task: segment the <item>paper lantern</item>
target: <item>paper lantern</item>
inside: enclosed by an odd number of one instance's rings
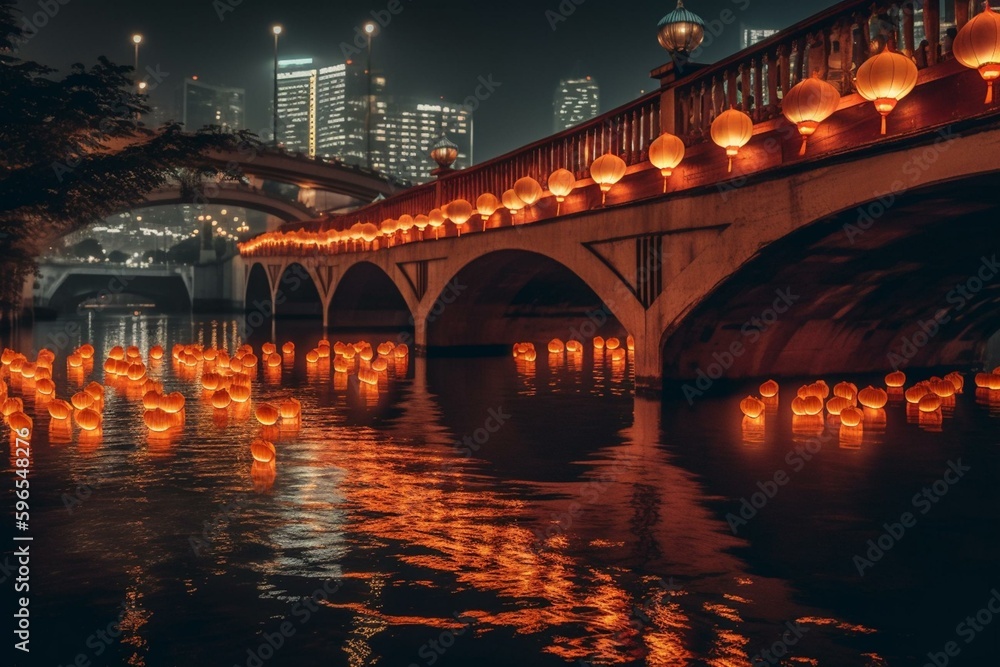
[[[566,169],[560,168],[555,171],[549,176],[548,183],[548,190],[556,197],[557,203],[557,216],[560,213],[561,205],[574,189],[576,184],[576,179],[573,173]]]
[[[944,379],[952,383],[955,389],[955,393],[962,393],[964,386],[965,379],[959,372],[953,372],[946,375]]]
[[[60,399],[56,399],[49,403],[47,407],[50,417],[55,420],[66,420],[72,415],[73,409],[72,405],[65,401]]]
[[[367,385],[374,386],[378,384],[378,374],[373,370],[365,368],[359,368],[357,376],[360,382]]]
[[[946,398],[954,396],[955,392],[955,386],[949,380],[940,380],[932,383],[930,388],[933,393],[942,398]]]
[[[841,382],[834,386],[833,391],[834,395],[842,397],[855,402],[858,391],[857,387],[853,383],[845,382]]]
[[[933,393],[929,393],[921,397],[917,405],[920,412],[934,412],[940,408],[942,403],[941,397]]]
[[[102,419],[100,413],[89,408],[78,411],[75,415],[75,419],[78,426],[85,431],[97,431],[101,426]]]
[[[129,380],[136,382],[145,378],[146,370],[144,364],[137,362],[129,365],[126,374]]]
[[[275,446],[270,442],[258,439],[252,443],[250,448],[251,454],[255,461],[263,463],[269,463],[275,459],[276,453]]]
[[[612,362],[623,362],[626,358],[626,351],[619,347],[619,348],[612,350],[610,357]]]
[[[33,422],[31,418],[23,412],[20,411],[13,413],[7,418],[7,422],[12,431],[21,432],[27,431],[29,435],[33,428]]]
[[[376,239],[379,234],[379,231],[375,224],[369,222],[362,225],[361,230],[361,237],[364,242],[370,244]]]
[[[896,388],[905,386],[906,376],[902,371],[895,371],[885,376],[885,383],[887,387]]]
[[[108,354],[108,358],[118,360],[124,360],[125,356],[125,351],[123,347],[119,346],[114,346],[109,350]]]
[[[394,344],[390,342],[386,341],[387,342],[380,343],[377,347],[377,351],[379,355],[386,356],[390,354],[394,348]]]
[[[467,201],[463,199],[458,199],[447,205],[445,212],[447,216],[457,227],[459,236],[461,235],[461,227],[470,219],[473,214],[474,210],[471,204]]]
[[[484,193],[478,197],[476,204],[477,211],[482,218],[483,226],[485,232],[487,220],[501,207],[501,202],[496,196],[491,193]]]
[[[620,348],[621,344],[619,339],[614,337],[606,338],[605,344],[605,348],[612,351]]]
[[[879,409],[884,408],[888,401],[888,395],[884,390],[869,386],[857,394],[858,402],[863,406],[872,409]]]
[[[172,416],[161,409],[155,408],[146,411],[143,416],[144,423],[149,430],[153,432],[160,433],[165,432],[171,428],[174,424],[174,419]]]
[[[530,177],[522,177],[515,182],[513,189],[518,198],[525,203],[526,206],[530,207],[542,197],[543,190],[538,182],[534,179]]]
[[[267,402],[258,406],[255,411],[255,416],[258,422],[265,426],[272,426],[278,421],[280,414],[277,408]]]
[[[211,402],[214,408],[222,410],[228,408],[232,401],[230,394],[227,389],[219,389],[212,393]]]
[[[512,224],[514,224],[514,217],[517,212],[525,208],[525,204],[517,195],[513,189],[509,189],[502,194],[501,199],[504,207],[510,212],[512,220]]]
[[[429,226],[430,220],[428,216],[423,214],[420,214],[414,217],[414,226],[417,228],[421,235],[421,240],[423,237],[423,233],[427,226]]]
[[[626,336],[626,349],[631,352],[635,350],[635,338],[631,335]]]
[[[283,420],[298,420],[301,414],[301,404],[296,398],[289,398],[279,403],[279,411],[280,415]]]
[[[161,397],[160,392],[153,390],[144,393],[142,400],[143,405],[146,410],[153,410],[159,408]]]
[[[824,407],[823,400],[817,396],[813,395],[810,395],[802,398],[802,404],[805,415],[817,415],[821,413]]]
[[[805,403],[805,398],[798,396],[792,400],[791,405],[791,410],[795,416],[806,416]]]
[[[73,353],[67,356],[67,366],[70,368],[82,368],[84,361],[83,357],[77,353]]]
[[[751,419],[755,419],[761,415],[764,411],[765,407],[764,403],[755,397],[749,396],[741,401],[740,408],[743,414]]]
[[[231,400],[235,403],[245,403],[251,399],[251,389],[249,386],[241,384],[233,384],[228,390]]]
[[[735,109],[730,109],[723,112],[711,123],[711,137],[714,143],[725,149],[728,157],[728,172],[732,172],[732,162],[739,150],[749,142],[753,134],[753,120],[745,113]]]
[[[94,347],[88,343],[80,346],[77,351],[83,359],[92,359],[95,353]]]
[[[398,228],[398,222],[394,219],[385,219],[380,225],[380,233],[388,238],[391,246],[391,238],[396,232]]]
[[[170,414],[176,414],[183,410],[185,403],[185,399],[183,395],[178,392],[173,392],[162,397],[160,401],[160,408]]]
[[[81,391],[73,395],[70,400],[74,407],[78,410],[82,410],[91,407],[95,401],[94,397],[85,391]]]
[[[386,371],[388,367],[388,361],[386,357],[380,356],[372,361],[371,368],[372,370],[380,373]]]
[[[556,338],[548,342],[547,348],[549,353],[554,354],[562,354],[565,350],[565,345],[560,339]]]
[[[623,178],[627,170],[627,166],[624,160],[617,156],[609,153],[599,157],[592,163],[590,170],[591,177],[599,186],[602,193],[602,206],[606,201],[606,196],[610,189]]]
[[[840,420],[843,425],[849,427],[855,427],[861,424],[864,416],[862,411],[855,407],[849,406],[840,412]]]
[[[760,395],[765,398],[772,398],[778,394],[779,390],[779,386],[777,382],[773,380],[768,380],[761,384],[759,388]]]
[[[784,116],[796,126],[803,139],[799,155],[805,155],[807,146],[808,137],[814,134],[819,125],[833,114],[839,105],[841,97],[839,90],[833,85],[817,76],[814,76],[801,81],[790,89],[782,98],[782,111]]]
[[[149,355],[150,359],[155,360],[161,360],[164,355],[164,348],[159,345],[155,345],[150,348]]]
[[[440,228],[443,226],[447,219],[445,212],[439,208],[435,208],[430,211],[428,215],[428,224],[435,232],[435,238],[439,240],[440,232]]]
[[[1000,15],[988,7],[965,24],[954,38],[952,52],[958,62],[969,68],[978,70],[981,76],[987,82],[986,105],[993,102],[993,83],[1000,75]]]
[[[408,355],[409,349],[406,344],[401,344],[394,347],[393,354],[395,358],[404,358]]]
[[[576,354],[577,353],[581,353],[583,350],[583,346],[581,342],[576,340],[571,340],[566,342],[566,348],[567,352]]]
[[[36,380],[36,393],[41,396],[52,396],[55,392],[55,384],[51,379],[44,378]]]
[[[883,51],[867,59],[858,69],[855,82],[858,93],[865,99],[873,102],[882,119],[881,124],[881,134],[886,135],[886,118],[900,100],[910,93],[916,85],[918,70],[913,60],[886,47]]]
[[[826,405],[828,411],[830,415],[839,415],[846,409],[854,406],[853,402],[843,397],[835,396],[828,401]]]
[[[679,137],[669,133],[664,133],[650,144],[649,151],[649,160],[655,167],[659,169],[663,178],[663,192],[667,193],[667,181],[676,167],[681,163],[685,154],[685,145]]]

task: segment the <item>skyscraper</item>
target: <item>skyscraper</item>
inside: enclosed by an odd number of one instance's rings
[[[470,166],[473,160],[472,129],[472,113],[467,107],[442,101],[431,102],[412,100],[402,100],[390,106],[389,116],[387,120],[388,132],[388,172],[415,182],[424,182],[433,178],[430,172],[438,166],[429,157],[430,148],[444,135],[459,146],[459,155],[453,167],[459,169]]]
[[[195,131],[208,125],[219,126],[228,131],[243,129],[245,121],[245,89],[212,85],[200,81],[196,75],[184,80],[179,91],[179,106],[181,119],[187,131]]]
[[[780,31],[776,29],[764,28],[757,28],[742,26],[741,43],[741,49],[745,49],[764,40]]]
[[[600,108],[600,99],[598,83],[588,76],[580,79],[570,79],[561,81],[556,90],[554,105],[554,130],[558,132],[577,125],[598,115]]]
[[[312,66],[312,58],[279,61],[278,80],[278,143],[288,151],[299,152],[312,156],[316,154],[317,81],[318,73]]]

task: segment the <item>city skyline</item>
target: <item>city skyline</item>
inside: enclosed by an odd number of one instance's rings
[[[309,54],[320,61],[339,62],[362,54],[356,32],[365,21],[382,19],[386,24],[374,38],[373,68],[387,76],[393,96],[455,101],[476,99],[476,161],[481,162],[546,136],[551,130],[552,89],[579,68],[602,82],[602,108],[610,110],[657,86],[648,73],[668,60],[655,41],[656,23],[675,3],[644,0],[613,9],[597,3],[574,5],[571,13],[557,2],[546,4],[523,1],[510,3],[486,24],[473,6],[451,0],[430,4],[399,2],[400,12],[392,15],[386,2],[366,2],[350,8],[305,0],[291,0],[279,8],[254,6],[247,3],[212,3],[180,0],[169,14],[147,6],[113,0],[97,8],[80,3],[59,4],[58,14],[25,43],[19,54],[65,69],[74,62],[91,62],[102,54],[121,64],[132,64],[132,33],[145,35],[140,50],[140,69],[152,68],[163,81],[150,80],[153,105],[167,107],[170,81],[195,76],[216,85],[246,89],[247,127],[258,134],[270,128],[273,38],[269,28],[276,23],[284,27],[279,43],[280,58],[289,59]],[[717,26],[718,37],[710,31],[698,60],[710,63],[738,50],[742,23],[783,28],[825,6],[818,0],[807,0],[791,9],[751,6],[744,0],[700,0],[688,6]],[[480,76],[498,84],[485,101],[475,98]],[[452,33],[476,38],[426,39],[445,24]],[[21,1],[22,10],[38,11],[37,2]],[[719,20],[730,12],[739,20],[728,25]],[[491,56],[502,48],[510,51],[502,60]]]

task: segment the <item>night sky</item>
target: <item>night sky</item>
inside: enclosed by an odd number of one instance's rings
[[[669,59],[656,40],[656,22],[676,5],[672,0],[360,0],[67,0],[21,0],[20,7],[32,15],[40,11],[39,3],[58,7],[58,13],[21,49],[20,56],[63,69],[73,62],[92,63],[99,54],[128,65],[133,59],[130,36],[138,31],[146,37],[141,50],[142,67],[152,65],[169,74],[154,95],[154,103],[166,102],[184,76],[197,75],[207,83],[246,87],[248,128],[258,132],[268,127],[273,43],[269,26],[277,22],[286,28],[281,41],[281,57],[313,56],[322,65],[343,62],[341,43],[353,41],[355,28],[396,2],[401,9],[375,39],[374,69],[387,75],[389,93],[461,101],[474,92],[481,76],[501,84],[474,114],[477,163],[552,133],[552,95],[560,78],[590,74],[600,83],[603,111],[624,103],[655,86],[648,72]],[[735,19],[699,56],[701,62],[713,62],[739,49],[740,23],[755,27],[786,27],[834,3],[830,0],[691,0],[685,5],[708,22],[730,9]],[[560,7],[574,10],[553,28],[548,9],[559,15]]]

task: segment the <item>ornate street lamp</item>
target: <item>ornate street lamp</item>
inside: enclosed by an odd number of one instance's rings
[[[683,71],[691,56],[692,52],[700,46],[704,37],[704,21],[697,15],[685,8],[682,0],[678,0],[676,9],[662,18],[658,25],[658,39],[660,44],[670,55],[679,73]]]

